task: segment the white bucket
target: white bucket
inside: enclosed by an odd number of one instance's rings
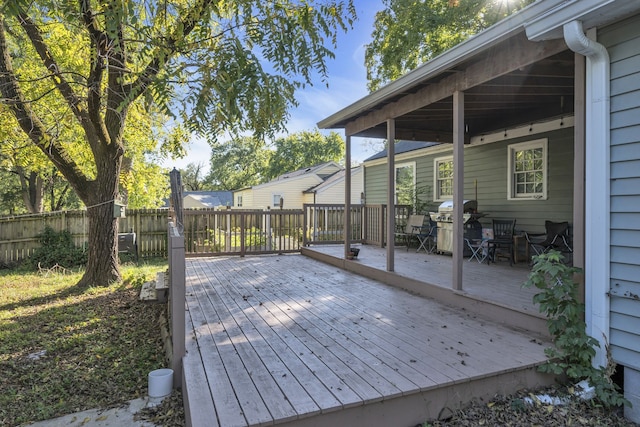
[[[171,394],[173,386],[173,370],[165,368],[166,369],[159,369],[152,371],[148,374],[148,393],[150,398],[162,398]]]

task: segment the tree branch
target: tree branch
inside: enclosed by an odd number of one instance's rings
[[[101,87],[105,64],[105,58],[101,51],[100,46],[106,46],[106,36],[100,31],[93,12],[90,6],[90,0],[80,0],[81,13],[85,27],[90,36],[92,57],[90,59],[90,71],[88,81],[88,89],[87,104],[89,117],[93,123],[98,124],[102,129],[104,134],[106,134],[106,130],[100,114],[101,102]]]
[[[54,140],[48,133],[44,125],[31,108],[20,87],[13,69],[11,57],[8,50],[3,18],[0,14],[0,91],[4,98],[3,102],[8,105],[23,131],[28,135],[31,140],[56,166],[77,191],[83,181],[90,181],[61,145]]]
[[[44,66],[50,73],[51,79],[69,106],[76,117],[87,133],[91,132],[95,133],[86,111],[82,110],[81,100],[75,93],[70,85],[65,78],[61,70],[48,48],[38,28],[28,15],[21,13],[18,17],[19,22],[42,61]]]
[[[187,37],[194,29],[199,19],[209,8],[213,0],[199,0],[180,21],[176,27],[181,27],[180,37],[177,37],[175,33],[168,37],[164,47],[157,47],[155,55],[138,78],[127,88],[128,98],[131,102],[139,97],[158,74],[162,68],[174,54],[178,53],[179,49],[176,45],[179,40]]]

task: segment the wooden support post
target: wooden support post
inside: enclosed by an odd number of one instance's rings
[[[351,235],[351,215],[350,217],[351,204],[351,136],[347,134],[346,139],[345,175],[345,182],[344,184],[345,188],[344,193],[345,197],[344,204],[345,207],[344,212],[344,246],[345,258],[350,257]]]
[[[394,271],[395,222],[395,119],[387,119],[387,152],[388,174],[387,201],[387,224],[386,231],[387,237],[386,241],[387,245],[386,249],[387,267],[387,271]]]
[[[453,224],[453,269],[452,286],[454,290],[462,290],[463,258],[463,236],[464,226],[463,221],[464,199],[464,145],[465,135],[464,112],[464,92],[456,91],[453,95],[453,158],[454,165],[453,170],[454,187],[453,196],[454,208],[453,213],[454,217]]]
[[[172,221],[168,226],[169,249],[168,253],[169,257],[170,299],[171,321],[172,357],[171,364],[174,372],[173,379],[173,387],[178,388],[182,386],[182,360],[185,354],[185,267],[185,250],[184,237],[179,231]]]

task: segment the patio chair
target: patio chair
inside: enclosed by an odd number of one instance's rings
[[[433,253],[436,248],[437,240],[437,223],[430,218],[429,219],[429,225],[427,226],[421,227],[419,232],[416,236],[419,242],[419,246],[416,252],[418,252],[422,249],[427,253]]]
[[[488,256],[487,259],[488,265],[492,262],[496,262],[497,251],[500,249],[507,249],[509,256],[510,266],[513,265],[514,240],[513,238],[516,219],[493,219],[493,238],[488,240],[487,241]]]
[[[572,253],[572,248],[570,243],[569,222],[555,222],[547,220],[545,223],[545,233],[529,233],[525,232],[525,237],[529,246],[535,255],[540,255],[553,249],[558,250],[563,253]]]
[[[488,257],[487,240],[480,238],[464,238],[465,242],[467,246],[471,252],[471,256],[469,257],[468,261],[475,259],[478,263],[482,263]]]
[[[417,235],[422,231],[425,215],[410,215],[405,225],[398,228],[395,234],[395,237],[404,240],[408,251],[412,239],[417,239]]]

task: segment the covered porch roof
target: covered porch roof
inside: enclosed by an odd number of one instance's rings
[[[396,80],[317,123],[320,128],[342,128],[350,136],[387,138],[386,120],[394,118],[396,139],[447,142],[452,142],[453,93],[460,91],[465,92],[465,133],[468,137],[482,134],[529,122],[547,119],[551,117],[574,114],[574,53],[570,51],[562,38],[562,24],[580,18],[585,31],[629,14],[638,8],[629,2],[594,0],[568,1],[564,0],[546,0],[537,2],[449,50]],[[558,24],[551,29],[540,23],[548,21],[551,15]]]

